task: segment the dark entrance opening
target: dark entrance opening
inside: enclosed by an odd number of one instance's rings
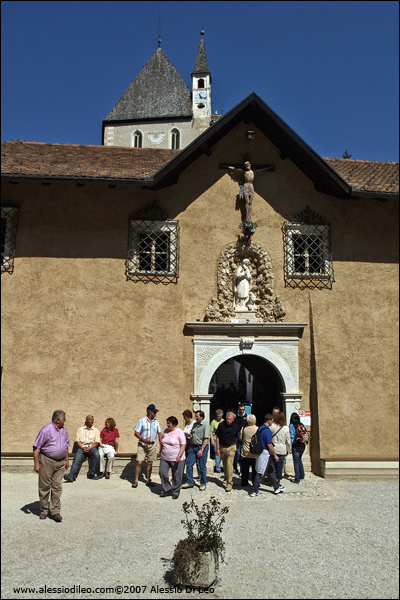
[[[265,413],[272,412],[272,408],[277,407],[284,411],[283,401],[281,393],[285,391],[281,377],[273,365],[263,358],[253,355],[239,355],[224,362],[215,372],[210,383],[209,393],[213,395],[210,407],[210,415],[213,420],[216,409],[220,408],[225,412],[231,409],[236,413],[238,403],[243,402],[251,406],[250,412],[256,416],[258,425],[262,425]]]

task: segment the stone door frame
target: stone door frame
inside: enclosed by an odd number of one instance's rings
[[[303,394],[299,389],[299,369],[298,348],[306,323],[226,323],[204,322],[189,322],[185,326],[193,331],[194,358],[194,392],[191,396],[194,410],[203,410],[207,420],[210,416],[210,403],[212,396],[208,392],[211,379],[217,368],[227,360],[242,355],[250,355],[257,356],[265,360],[275,368],[281,378],[283,390],[281,394],[286,417],[300,409],[300,402]]]

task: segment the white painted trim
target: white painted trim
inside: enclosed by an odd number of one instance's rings
[[[143,131],[142,131],[138,128],[131,132],[131,139],[130,146],[133,148],[143,148],[144,144],[144,136]],[[141,138],[141,146],[135,146],[135,138],[136,134],[140,134]]]
[[[252,355],[263,359],[275,368],[281,379],[285,409],[285,413],[289,415],[300,408],[302,394],[299,389],[299,371],[298,348],[306,323],[285,323],[253,322],[249,323],[237,322],[186,322],[185,327],[193,331],[194,359],[194,392],[192,399],[197,396],[208,396],[209,386],[214,374],[221,365],[228,360],[243,355]]]
[[[173,127],[169,132],[169,149],[178,150],[182,149],[182,143],[181,145],[182,137],[181,131],[178,127],[174,126]],[[178,139],[179,145],[178,143],[178,148],[172,148],[172,135],[176,133],[179,135]]]

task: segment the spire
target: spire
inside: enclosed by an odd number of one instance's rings
[[[202,28],[201,35],[201,39],[199,45],[195,63],[193,72],[192,73],[192,77],[195,75],[211,75],[208,66],[205,48],[204,39],[204,31]]]

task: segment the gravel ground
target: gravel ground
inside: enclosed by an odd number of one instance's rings
[[[285,481],[286,492],[274,497],[269,486],[261,485],[262,496],[253,499],[239,486],[227,495],[216,478],[212,477],[206,491],[183,490],[178,501],[158,496],[160,489],[158,476],[153,477],[158,486],[151,489],[140,483],[138,489],[132,489],[129,481],[115,474],[108,480],[90,481],[82,474],[74,484],[64,483],[62,502],[63,523],[59,524],[49,519],[38,520],[37,474],[5,472],[2,476],[2,598],[152,598],[198,596],[199,592],[173,589],[169,583],[170,561],[176,542],[183,536],[181,503],[192,496],[201,503],[214,494],[230,508],[223,534],[226,545],[225,564],[221,565],[218,580],[206,596],[213,598],[279,598],[286,599],[319,598],[390,599],[398,598],[398,481],[329,481],[308,474],[300,486]]]

